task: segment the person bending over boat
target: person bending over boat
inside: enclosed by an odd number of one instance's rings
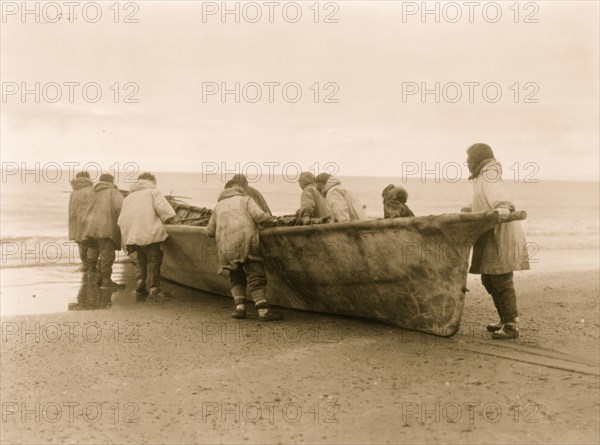
[[[316,176],[316,186],[319,193],[322,193],[323,188],[325,185],[327,181],[331,176],[331,174],[323,172]]]
[[[390,184],[384,189],[382,193],[384,208],[384,218],[409,217],[415,216],[406,204],[408,197],[408,193],[403,187]]]
[[[220,265],[219,273],[228,268],[232,295],[234,299],[235,309],[232,314],[233,318],[243,319],[247,317],[245,302],[247,290],[251,295],[259,315],[259,320],[266,321],[275,321],[283,319],[282,315],[272,311],[269,307],[266,291],[266,274],[262,260],[259,244],[258,224],[267,225],[275,224],[277,220],[270,215],[260,209],[251,197],[245,196],[244,190],[229,182],[224,190],[220,195],[207,227],[207,233],[209,237],[216,237],[217,251]]]
[[[152,173],[144,172],[138,176],[138,181],[130,185],[130,193],[124,200],[118,222],[121,231],[123,243],[128,254],[137,252],[137,266],[138,270],[136,288],[135,290],[139,300],[148,295],[153,299],[168,298],[167,294],[160,289],[160,271],[163,259],[162,244],[168,236],[162,224],[176,223],[179,219],[174,210],[161,192],[156,189],[156,178]]]
[[[69,240],[77,242],[81,262],[81,266],[79,270],[83,272],[87,271],[96,272],[96,263],[88,258],[88,250],[94,250],[98,247],[90,240],[85,238],[83,233],[84,229],[85,214],[92,191],[93,184],[87,171],[83,171],[77,173],[71,184],[73,190],[70,195],[69,204],[68,229],[69,235]],[[91,252],[91,257],[97,257],[97,253]]]
[[[331,218],[331,210],[326,200],[317,189],[315,176],[310,172],[302,172],[299,178],[299,184],[302,189],[300,208],[297,213],[301,219],[303,224],[308,224],[311,218],[319,218],[325,221]]]
[[[321,194],[325,197],[328,204],[329,204],[334,222],[344,222],[360,220],[366,220],[367,217],[362,204],[352,193],[342,186],[340,181],[333,176],[329,176],[322,186]]]
[[[272,213],[269,208],[266,201],[261,193],[256,189],[248,184],[248,181],[246,176],[242,174],[235,174],[231,180],[233,184],[243,189],[245,195],[251,197],[261,210],[267,214],[272,215]]]
[[[83,235],[98,246],[98,250],[92,252],[88,251],[88,259],[93,262],[98,262],[100,271],[96,278],[96,283],[104,287],[113,286],[124,287],[124,284],[118,284],[112,281],[112,267],[116,256],[115,251],[120,250],[121,242],[121,235],[117,222],[121,209],[123,197],[114,182],[113,176],[109,174],[102,174],[97,184],[93,187],[85,217]]]
[[[498,323],[489,324],[487,328],[495,339],[511,339],[519,336],[517,303],[513,280],[513,271],[530,269],[525,237],[519,221],[513,221],[508,223],[499,223],[491,230],[481,235],[474,245],[469,273],[481,275],[481,281],[487,292],[491,295],[500,318]],[[507,215],[515,209],[502,181],[502,168],[500,163],[496,161],[492,149],[486,144],[479,143],[471,146],[467,151],[467,162],[473,184],[473,205],[462,210],[474,212],[496,210],[502,215]]]

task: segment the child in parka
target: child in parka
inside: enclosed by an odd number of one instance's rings
[[[406,204],[408,197],[407,191],[402,187],[391,184],[384,189],[382,193],[384,208],[384,218],[409,217],[415,216],[414,214]]]

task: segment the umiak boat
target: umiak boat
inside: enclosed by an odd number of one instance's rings
[[[408,329],[446,337],[454,335],[459,329],[463,310],[470,250],[477,237],[498,223],[526,219],[525,211],[511,213],[509,217],[501,219],[496,211],[473,213],[448,214],[389,219],[378,219],[345,223],[294,226],[295,217],[282,217],[283,226],[261,229],[260,239],[268,280],[267,291],[271,304],[296,309],[373,319]],[[170,236],[164,244],[164,258],[161,274],[167,279],[201,290],[230,297],[227,274],[219,274],[216,242],[205,233],[211,210],[170,200],[184,224],[164,226]]]

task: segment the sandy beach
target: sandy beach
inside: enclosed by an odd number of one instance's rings
[[[87,309],[96,305],[99,309],[65,311],[65,305],[82,299],[81,275],[71,266],[63,266],[60,274],[72,277],[69,283],[47,283],[55,268],[28,268],[27,275],[46,274],[43,289],[33,284],[19,285],[18,269],[3,272],[2,363],[2,443],[368,443],[597,443],[599,432],[599,342],[598,270],[516,274],[522,330],[519,341],[491,341],[483,326],[495,317],[494,306],[475,276],[470,276],[461,332],[448,340],[367,321],[284,309],[286,321],[278,323],[261,323],[254,319],[237,321],[228,317],[232,301],[165,282],[174,299],[168,302],[137,303],[133,294],[133,264],[119,264],[116,276],[127,283],[127,289],[88,299]],[[44,314],[10,315],[18,294],[21,302],[35,293]]]

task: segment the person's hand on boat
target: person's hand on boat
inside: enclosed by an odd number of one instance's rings
[[[165,221],[166,224],[176,224],[180,223],[181,219],[178,215],[176,215],[170,218]]]
[[[510,215],[510,210],[505,208],[497,208],[493,210],[496,212],[497,212],[501,221],[504,220],[508,219],[508,218]]]
[[[271,227],[275,227],[282,224],[279,219],[280,218],[275,217],[271,219],[266,219],[261,222],[260,225],[265,228]]]

